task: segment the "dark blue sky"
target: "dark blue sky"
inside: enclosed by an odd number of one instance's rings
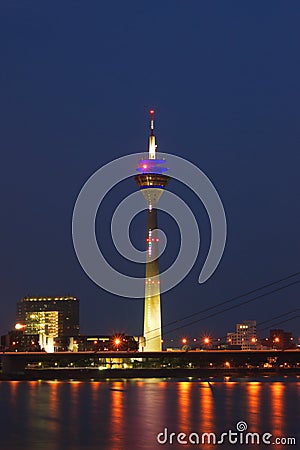
[[[0,7],[0,134],[1,156],[1,286],[0,297],[1,313],[0,332],[4,333],[15,324],[15,303],[26,294],[49,295],[71,293],[81,299],[81,332],[110,333],[117,330],[132,334],[142,333],[142,301],[121,299],[101,290],[85,275],[76,258],[71,241],[71,220],[74,203],[83,184],[94,171],[112,159],[147,148],[149,107],[156,108],[157,138],[160,150],[181,156],[195,163],[211,178],[222,199],[228,220],[228,241],[222,261],[214,275],[203,286],[196,283],[209,243],[208,218],[192,194],[174,183],[170,188],[185,195],[185,200],[199,215],[203,244],[196,266],[181,284],[163,296],[163,319],[166,323],[299,270],[299,258],[300,68],[300,6],[298,1],[207,2],[195,0],[87,2],[73,0],[57,2],[21,1],[2,1]],[[297,286],[181,331],[177,335],[198,336],[207,331],[217,336],[233,329],[235,322],[245,319],[264,320],[298,306],[299,290]],[[162,216],[161,225],[170,228],[170,259],[178,242],[177,232],[172,221]],[[121,200],[116,191],[103,207],[100,217],[109,219],[113,206]],[[144,239],[145,218],[138,217],[132,228],[137,241]],[[284,326],[300,335],[299,319]],[[106,251],[113,254],[114,264],[122,266],[107,239]],[[126,184],[125,192],[136,189],[132,181]]]

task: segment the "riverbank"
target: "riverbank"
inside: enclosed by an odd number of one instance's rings
[[[71,369],[65,368],[59,369],[28,369],[23,372],[4,374],[0,374],[0,381],[7,381],[18,380],[22,381],[41,380],[96,380],[119,379],[148,378],[169,378],[184,379],[188,380],[192,378],[205,381],[210,380],[222,380],[227,379],[234,380],[243,379],[260,380],[268,378],[274,378],[300,380],[300,369],[294,368],[235,368],[227,369],[223,368],[201,369],[174,368],[170,369],[159,368],[127,369],[103,369],[103,370],[87,368],[75,368]]]

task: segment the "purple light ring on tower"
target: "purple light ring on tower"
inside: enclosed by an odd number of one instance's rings
[[[151,159],[144,159],[139,161],[139,164],[136,170],[144,174],[160,174],[164,173],[168,171],[168,168],[164,167],[159,167],[163,164],[165,164],[165,160]]]

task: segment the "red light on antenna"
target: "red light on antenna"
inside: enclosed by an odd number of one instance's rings
[[[149,111],[152,116],[155,112],[155,110],[151,109],[149,110],[151,111]]]

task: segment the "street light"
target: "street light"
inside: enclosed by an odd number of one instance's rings
[[[121,343],[121,342],[120,338],[116,337],[114,340],[114,343],[117,349],[117,352],[119,350],[119,346]]]
[[[26,328],[27,326],[25,324],[17,323],[15,325],[15,329],[18,330],[22,330]]]

